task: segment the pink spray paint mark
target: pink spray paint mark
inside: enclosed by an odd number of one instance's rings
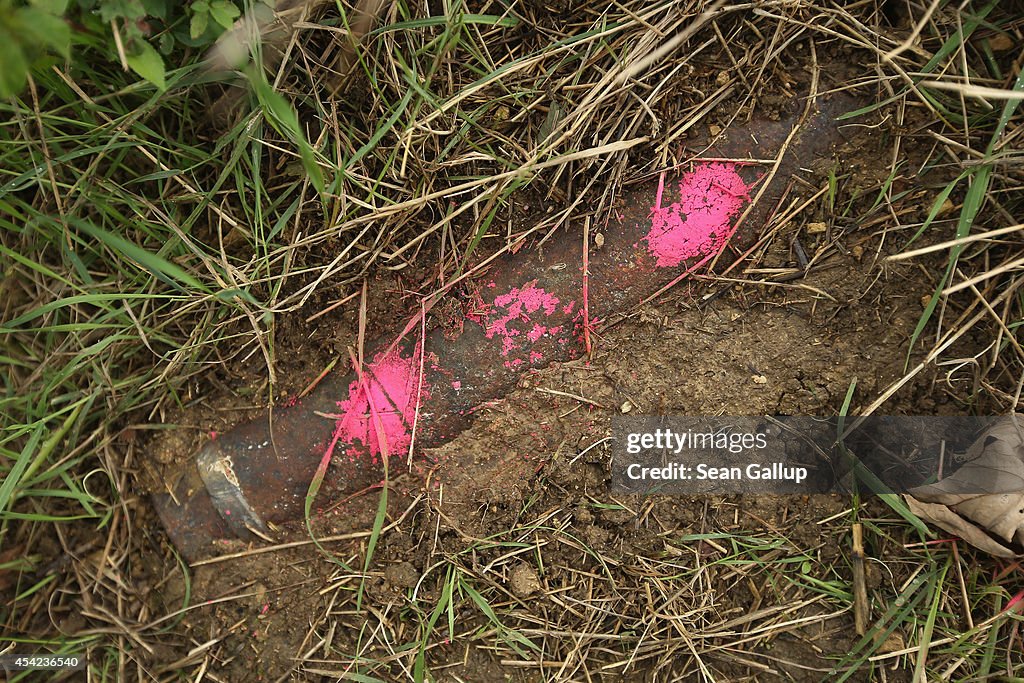
[[[548,327],[535,320],[541,316],[549,316],[556,312],[560,299],[537,286],[534,281],[520,288],[514,288],[508,293],[497,296],[494,301],[492,314],[486,325],[485,336],[489,339],[498,336],[502,338],[502,354],[506,357],[521,345],[522,330],[510,326],[512,322],[520,321],[533,324],[525,335],[529,341],[536,341],[549,331]],[[512,363],[513,367],[520,363]]]
[[[659,268],[676,266],[688,259],[709,255],[722,249],[731,233],[731,222],[737,217],[748,200],[750,188],[736,171],[737,164],[712,162],[698,164],[693,171],[684,174],[679,184],[680,201],[663,208],[661,203],[665,179],[660,180],[655,202],[651,210],[652,227],[646,237],[648,248],[656,256]]]
[[[419,384],[421,346],[418,342],[412,357],[404,357],[397,348],[386,354],[380,353],[364,369],[365,383],[354,381],[349,385],[349,398],[338,403],[341,415],[336,424],[334,442],[341,440],[352,445],[360,444],[376,461],[382,451],[374,416],[371,407],[376,411],[389,454],[399,453],[411,443]],[[429,393],[425,384],[421,398]],[[348,450],[353,455],[360,455],[359,451]]]

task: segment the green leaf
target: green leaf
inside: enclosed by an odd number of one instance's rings
[[[278,130],[292,139],[299,149],[301,161],[311,183],[320,194],[326,190],[322,171],[316,160],[315,154],[300,125],[297,114],[288,101],[271,86],[260,71],[250,68],[247,73],[260,103],[270,123]]]
[[[21,453],[15,460],[12,468],[6,474],[3,481],[0,485],[0,511],[5,511],[14,493],[16,487],[20,482],[24,472],[30,464],[37,445],[42,439],[45,425],[39,424],[32,433]]]
[[[209,21],[209,14],[205,12],[197,12],[192,15],[190,23],[190,36],[194,39],[198,39],[206,31]]]
[[[186,270],[175,264],[120,236],[107,231],[87,221],[74,219],[70,222],[99,241],[116,254],[136,262],[159,279],[181,290],[205,292],[207,288]]]
[[[32,0],[31,5],[52,15],[60,16],[64,14],[67,8],[68,2],[67,0]]]
[[[903,249],[909,248],[912,243],[925,233],[934,220],[938,215],[947,199],[960,181],[968,177],[969,173],[964,172],[945,186],[941,192],[937,195],[925,220],[911,238],[903,247]]]
[[[216,22],[226,29],[230,28],[234,22],[240,15],[240,10],[232,3],[227,0],[214,0],[209,5],[210,14]]]
[[[983,204],[987,201],[989,184],[992,170],[992,165],[983,165],[964,172],[961,177],[972,175],[971,184],[967,191],[958,220],[955,238],[961,239],[969,235],[975,219]],[[905,366],[909,367],[911,354],[936,309],[944,288],[949,284],[951,276],[965,245],[959,244],[950,249],[949,258],[946,269],[938,285],[932,294],[910,338]]]
[[[138,52],[127,56],[127,62],[130,68],[143,78],[153,84],[161,91],[166,90],[165,69],[163,59],[154,47],[145,41],[138,41]]]
[[[104,0],[98,4],[99,15],[104,23],[109,23],[118,19],[124,19],[128,22],[132,22],[145,16],[146,12],[140,0]]]
[[[165,20],[168,18],[170,11],[169,0],[142,0],[142,4],[145,11],[148,16]]]
[[[69,56],[71,41],[71,30],[66,21],[60,16],[56,16],[41,9],[27,7],[18,11],[16,22],[21,32],[21,41],[26,44],[37,43],[51,48],[65,57]]]
[[[444,26],[456,23],[463,25],[478,24],[510,28],[518,26],[520,21],[517,17],[481,14],[446,14],[392,23],[373,30],[368,36],[374,36],[382,33],[406,30],[415,30],[439,26]]]
[[[5,31],[0,31],[0,98],[11,97],[18,94],[25,86],[28,69],[28,64],[19,42],[17,41]]]

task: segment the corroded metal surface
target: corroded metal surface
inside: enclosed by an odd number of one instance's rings
[[[483,273],[454,292],[463,313],[460,329],[436,327],[421,337],[419,325],[381,331],[360,372],[338,373],[322,381],[313,394],[288,407],[278,407],[208,443],[170,486],[174,494],[155,495],[155,505],[175,545],[190,559],[212,553],[215,539],[230,537],[255,538],[273,524],[301,517],[311,481],[320,466],[327,474],[319,495],[324,499],[380,482],[384,458],[404,463],[415,428],[416,447],[436,446],[467,428],[476,407],[509,391],[524,371],[582,355],[584,329],[582,247],[578,231],[566,231],[568,236],[496,261]],[[793,137],[795,119],[735,127],[719,138],[689,167],[631,187],[621,195],[607,224],[599,227],[601,246],[594,242],[589,253],[588,320],[597,327],[611,315],[628,310],[667,283],[717,255],[731,237],[739,219],[768,177],[767,166],[747,160],[774,158],[787,140],[791,141],[785,160],[746,221],[747,226],[760,224],[777,201],[797,162],[828,154],[837,129],[831,112],[847,110],[849,102],[840,102],[809,118]]]

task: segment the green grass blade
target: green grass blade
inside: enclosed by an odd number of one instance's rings
[[[317,161],[315,153],[300,124],[297,113],[290,103],[280,94],[274,90],[259,69],[249,69],[246,73],[267,119],[276,130],[290,139],[298,148],[301,162],[313,187],[322,195],[325,190],[325,183],[322,169]]]
[[[186,270],[124,238],[107,231],[85,220],[68,219],[73,225],[96,239],[117,255],[125,257],[135,262],[163,282],[181,291],[209,292],[208,288]]]
[[[0,517],[6,517],[8,513],[8,508],[16,488],[21,481],[24,473],[33,461],[33,455],[36,451],[36,447],[42,439],[44,429],[43,425],[38,425],[33,431],[21,452],[15,460],[12,468],[6,473],[0,486]]]

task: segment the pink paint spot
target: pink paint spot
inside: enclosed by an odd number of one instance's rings
[[[412,436],[411,430],[416,410],[421,348],[418,342],[412,357],[405,357],[396,349],[389,354],[379,354],[364,368],[365,386],[355,380],[349,385],[349,398],[338,403],[342,416],[336,423],[334,442],[341,440],[366,450],[376,459],[382,451],[378,436],[376,421],[371,413],[371,402],[378,416],[389,455],[409,447]],[[424,385],[423,398],[429,393]]]
[[[660,182],[655,204],[651,210],[652,227],[646,237],[649,250],[656,256],[658,267],[676,266],[688,259],[711,254],[722,249],[731,232],[731,223],[738,215],[749,198],[749,187],[736,171],[736,163],[699,163],[693,171],[683,175],[679,185],[681,200],[666,207],[661,206],[663,183]]]
[[[521,321],[526,323],[535,322],[526,336],[532,341],[539,339],[548,330],[546,326],[536,323],[533,319],[538,313],[548,317],[557,311],[559,298],[536,286],[535,280],[521,288],[514,288],[508,293],[497,296],[494,301],[492,316],[486,326],[485,336],[489,339],[499,335],[502,339],[502,355],[507,356],[518,346],[516,337],[522,336],[522,330],[510,326],[512,322]]]

